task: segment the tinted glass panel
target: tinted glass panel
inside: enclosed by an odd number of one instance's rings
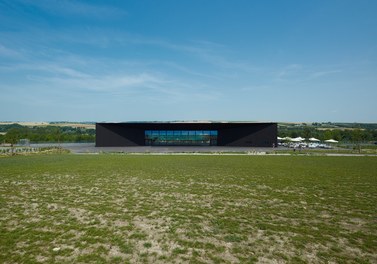
[[[196,130],[145,130],[145,144],[154,146],[165,145],[198,146],[213,146],[217,145],[217,131],[215,130],[208,131]]]

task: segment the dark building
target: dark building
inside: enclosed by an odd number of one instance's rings
[[[96,147],[131,146],[234,146],[257,147],[271,147],[277,144],[277,123],[230,122],[127,122],[123,123],[96,123]]]

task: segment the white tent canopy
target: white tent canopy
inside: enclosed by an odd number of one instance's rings
[[[313,137],[308,139],[310,140],[309,141],[315,142],[319,142],[320,140]]]
[[[290,141],[293,142],[300,142],[304,140],[303,138],[299,137],[295,138],[291,138]]]
[[[283,140],[285,138],[277,137],[277,140]]]
[[[328,139],[330,140],[325,140],[326,143],[338,143],[338,141],[333,139]]]

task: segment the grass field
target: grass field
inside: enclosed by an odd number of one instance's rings
[[[121,155],[37,155],[0,158],[0,263],[106,263],[255,263],[377,263],[377,157],[247,156],[193,156],[147,155],[143,156]]]

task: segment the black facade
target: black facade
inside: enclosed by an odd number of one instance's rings
[[[268,147],[277,146],[277,123],[229,122],[127,122],[123,123],[96,123],[96,147],[133,146],[228,146],[263,147]]]

